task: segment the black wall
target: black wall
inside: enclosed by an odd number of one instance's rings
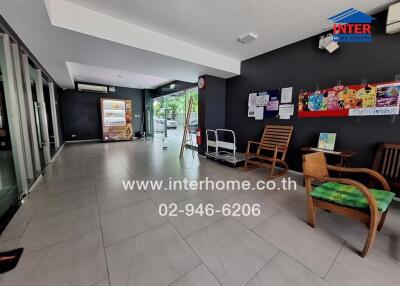
[[[111,98],[132,100],[133,108],[133,132],[142,131],[142,121],[144,110],[144,91],[140,89],[136,89],[120,87],[115,87],[115,92],[105,94],[86,92],[82,92],[75,90],[63,90],[60,95],[63,118],[63,128],[64,140],[68,141],[75,140],[81,140],[102,139],[102,127],[100,105],[100,98]],[[76,134],[76,138],[72,136]]]
[[[226,91],[226,80],[216,77],[208,75],[204,76],[206,83],[205,89],[199,89],[198,93],[199,99],[199,125],[203,133],[203,144],[198,147],[199,153],[204,154],[206,149],[205,142],[206,135],[205,133],[206,129],[210,129],[225,128],[225,113]]]
[[[384,33],[386,16],[386,12],[374,16],[378,19],[373,22],[373,41],[369,43],[362,43],[341,44],[339,49],[332,54],[318,49],[319,36],[313,37],[242,62],[241,75],[227,80],[226,111],[226,127],[235,131],[239,141],[239,148],[244,151],[247,140],[259,140],[265,123],[294,125],[294,132],[288,155],[288,163],[292,169],[301,170],[301,155],[300,148],[306,146],[316,146],[320,132],[337,132],[337,149],[349,149],[359,152],[351,163],[356,166],[371,166],[378,142],[386,141],[393,142],[400,142],[400,118],[396,115],[396,122],[392,122],[394,116],[381,116],[350,118],[318,118],[298,119],[296,113],[292,120],[265,119],[259,122],[247,117],[247,102],[249,93],[264,90],[294,86],[294,100],[297,109],[297,95],[300,90],[315,90],[317,84],[322,88],[334,86],[339,79],[344,84],[359,84],[364,78],[371,82],[383,82],[393,80],[395,75],[400,73],[400,34],[388,35]]]

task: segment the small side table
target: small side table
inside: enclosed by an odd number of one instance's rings
[[[323,152],[325,155],[338,157],[340,159],[340,163],[337,165],[341,167],[346,167],[347,165],[348,160],[355,156],[358,153],[354,151],[344,150],[339,150],[331,151],[319,149],[317,151],[316,148],[310,147],[304,147],[300,149],[300,150],[305,153],[319,152]]]

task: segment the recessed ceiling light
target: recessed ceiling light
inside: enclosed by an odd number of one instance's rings
[[[254,33],[250,33],[252,32],[245,34],[241,36],[237,39],[240,43],[247,44],[254,41],[258,38],[258,35]]]

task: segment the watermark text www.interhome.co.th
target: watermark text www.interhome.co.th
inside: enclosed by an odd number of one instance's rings
[[[296,181],[289,177],[284,177],[277,182],[276,180],[266,180],[268,181],[261,180],[254,182],[247,180],[212,180],[207,177],[201,180],[191,180],[187,178],[181,179],[175,179],[170,177],[168,180],[157,180],[153,179],[147,180],[123,180],[122,184],[125,191],[131,191],[135,190],[140,191],[152,190],[159,191],[181,190],[194,191],[200,190],[223,191],[235,191],[242,190],[246,191],[253,190],[297,190],[297,185]]]

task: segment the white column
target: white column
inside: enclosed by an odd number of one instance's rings
[[[57,113],[55,97],[55,93],[54,84],[53,82],[49,82],[49,91],[50,97],[51,111],[52,119],[53,131],[55,143],[55,148],[58,149],[60,148],[60,144],[58,126]]]
[[[32,134],[32,145],[35,170],[38,175],[42,172],[41,168],[40,157],[39,151],[38,140],[35,115],[33,97],[32,95],[31,84],[29,65],[29,60],[27,55],[23,53],[22,58],[22,63],[23,73],[25,84],[25,92],[27,101],[29,121]]]
[[[23,141],[25,153],[25,158],[27,173],[27,178],[33,180],[34,178],[34,174],[32,161],[32,157],[28,125],[27,120],[27,114],[24,96],[24,93],[22,77],[21,66],[20,53],[18,45],[13,43],[12,46],[13,56],[14,60],[15,74],[16,83],[20,114],[21,116],[21,125],[22,129]]]
[[[12,149],[18,189],[22,192],[27,192],[28,188],[26,171],[24,159],[24,151],[22,142],[21,127],[19,107],[17,97],[16,88],[16,84],[13,71],[13,63],[9,35],[3,34],[2,44],[0,48],[1,55],[0,58],[0,63],[2,71],[4,89],[5,91],[5,98],[7,109],[7,113]]]
[[[40,69],[36,69],[35,81],[36,85],[36,90],[38,101],[39,107],[40,125],[41,129],[40,135],[41,133],[42,138],[41,138],[44,150],[44,155],[46,164],[49,164],[51,158],[50,153],[50,143],[48,129],[48,125],[46,111],[45,100],[44,102],[43,86],[42,73]]]

